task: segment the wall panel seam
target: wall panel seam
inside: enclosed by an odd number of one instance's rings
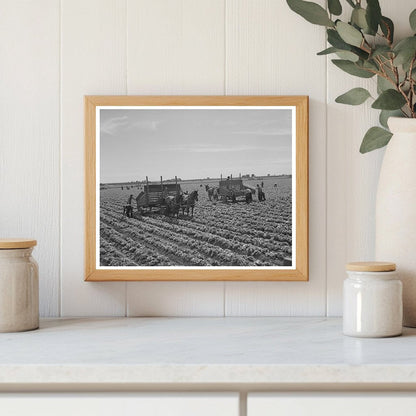
[[[63,221],[62,208],[63,204],[62,200],[63,196],[63,143],[62,120],[62,69],[63,68],[62,61],[62,40],[63,36],[62,31],[62,23],[63,19],[62,17],[63,9],[62,0],[59,0],[59,72],[59,128],[59,182],[59,260],[58,271],[59,275],[58,284],[58,309],[57,313],[60,318],[62,315],[62,289],[63,255],[62,250],[63,228],[62,219]]]
[[[128,32],[129,34],[128,25],[128,21],[129,23],[128,16],[128,7],[129,1],[125,0],[125,51],[125,60],[126,58],[125,66],[125,92],[127,96],[128,94],[128,57],[128,39],[129,41]]]
[[[328,294],[328,233],[328,213],[329,209],[328,192],[328,102],[329,80],[328,76],[329,54],[324,58],[326,59],[325,72],[325,163],[325,228],[325,248],[324,259],[325,263],[324,267],[325,279],[325,316],[328,317],[328,303],[329,299]],[[325,37],[324,48],[327,44]]]
[[[223,91],[224,95],[227,95],[227,0],[224,0],[224,6],[223,10],[224,14],[224,63],[223,61],[224,69],[224,89]]]

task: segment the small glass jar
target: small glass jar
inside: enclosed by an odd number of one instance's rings
[[[36,240],[9,239],[7,240],[0,240],[0,332],[14,332],[31,330],[39,327],[39,294],[38,271],[38,265],[31,255],[33,248],[36,244]]]
[[[344,280],[343,295],[343,333],[348,336],[361,337],[389,337],[401,335],[403,314],[402,301],[402,284],[397,275],[395,264],[382,262],[360,262],[347,264],[348,279]]]

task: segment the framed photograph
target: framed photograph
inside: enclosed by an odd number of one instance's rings
[[[259,280],[308,281],[308,96],[85,96],[86,191],[86,281],[232,280],[253,281]]]

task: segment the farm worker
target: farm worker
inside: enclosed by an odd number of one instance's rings
[[[214,189],[213,187],[209,187],[207,184],[206,189],[206,190],[208,194],[209,201],[212,201],[212,198]]]
[[[258,199],[260,202],[263,201],[265,201],[265,195],[262,189],[259,185],[258,183],[257,186]]]
[[[127,204],[125,208],[125,212],[127,216],[131,218],[133,216],[133,212],[132,203],[133,195],[131,194],[128,199]]]
[[[257,191],[258,199],[261,203],[262,200],[261,197],[262,191],[258,183],[256,186],[257,187]]]
[[[262,180],[261,184],[261,188],[264,188],[264,182]]]
[[[245,197],[246,203],[248,203],[252,202],[252,193],[250,189],[247,189],[245,192]]]

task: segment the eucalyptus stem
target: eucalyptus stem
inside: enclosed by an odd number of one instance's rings
[[[415,117],[414,104],[413,106],[414,90],[414,80],[412,75],[414,64],[415,64],[416,56],[414,56],[411,62],[408,74],[410,87],[409,90],[409,105],[412,117],[413,118]]]

